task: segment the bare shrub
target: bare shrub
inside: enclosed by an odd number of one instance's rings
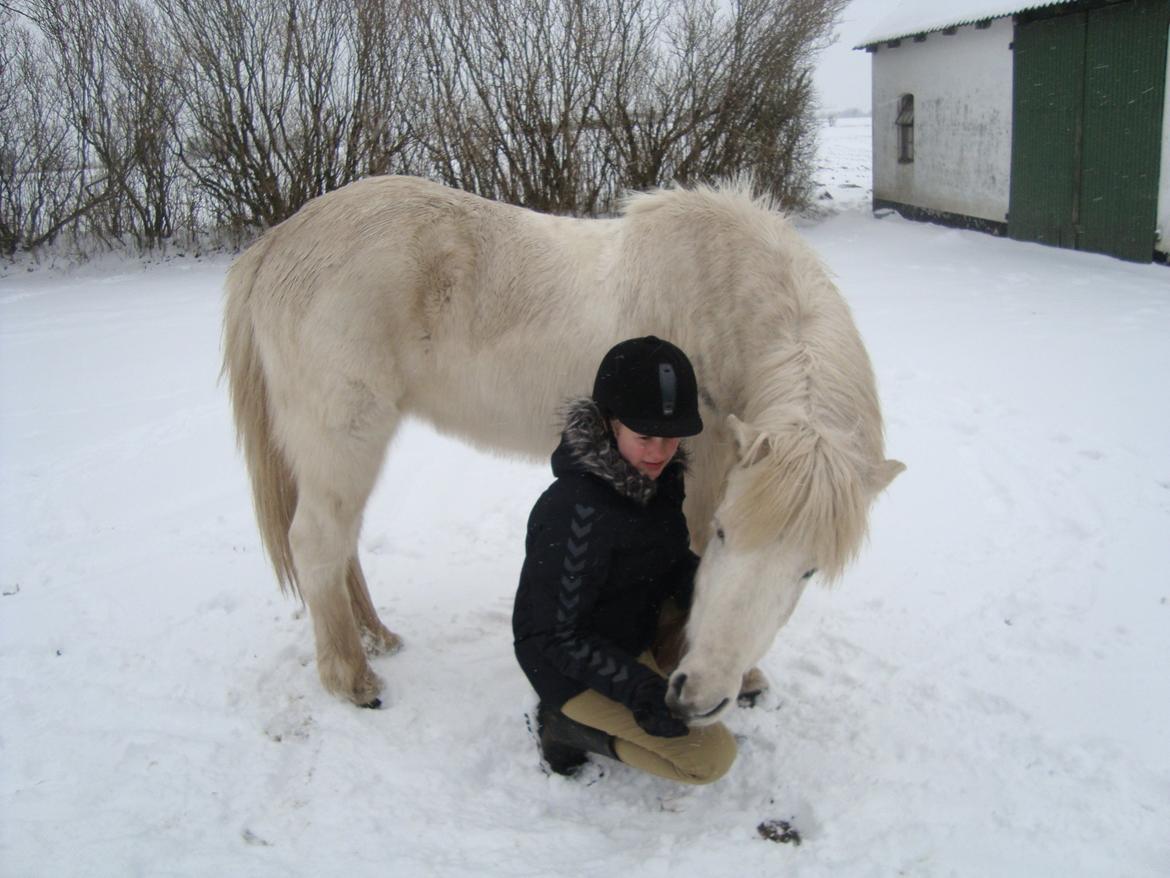
[[[53,80],[53,67],[29,21],[8,9],[0,9],[0,253],[11,258],[17,251],[30,251],[55,241],[64,231],[71,229],[86,212],[101,201],[102,196],[87,191],[80,167],[79,150],[66,102]]]
[[[437,0],[422,7],[420,28],[429,77],[428,129],[420,135],[437,174],[448,184],[542,210],[581,214],[609,210],[619,189],[708,181],[747,174],[786,207],[799,208],[806,200],[815,133],[810,70],[817,50],[825,45],[845,0],[734,0],[729,9],[711,0]]]
[[[35,247],[67,231],[78,240],[156,248],[179,238],[219,237],[235,243],[292,215],[308,200],[364,176],[394,172],[424,174],[485,196],[549,212],[591,216],[613,210],[620,191],[749,175],[784,206],[799,209],[807,198],[814,135],[810,68],[845,0],[605,0],[0,0],[0,251]]]
[[[125,243],[128,238],[144,249],[157,246],[173,233],[174,194],[178,165],[170,134],[180,98],[173,85],[170,47],[150,7],[136,0],[30,0],[24,7],[43,35],[53,64],[54,80],[68,110],[70,123],[79,140],[79,170],[87,191],[94,193],[94,202],[84,211],[84,234],[109,243]]]
[[[216,202],[226,223],[233,226],[268,226],[285,219],[311,198],[368,174],[389,171],[406,151],[406,102],[413,76],[405,18],[392,0],[159,0],[182,54],[179,76],[187,100],[180,131],[183,159],[197,185]]]
[[[420,136],[439,175],[448,184],[539,210],[566,213],[594,213],[608,185],[610,158],[605,138],[600,136],[596,113],[606,75],[603,59],[612,44],[615,5],[577,0],[438,0],[424,8],[420,26],[428,72],[431,128]]]
[[[654,37],[646,36],[644,23],[633,33],[632,50],[622,53],[622,63],[611,67],[613,78],[598,116],[617,150],[618,175],[622,186],[641,190],[669,182],[692,183],[748,175],[786,207],[799,208],[806,203],[815,139],[811,71],[816,52],[828,43],[834,21],[845,4],[844,0],[738,0],[725,12],[711,0],[669,2],[662,12],[663,27]],[[646,51],[652,41],[659,51]]]

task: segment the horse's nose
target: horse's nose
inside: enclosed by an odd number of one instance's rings
[[[676,700],[681,699],[682,690],[685,685],[688,676],[684,673],[680,674],[677,674],[671,682],[671,689]]]

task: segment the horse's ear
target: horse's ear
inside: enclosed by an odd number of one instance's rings
[[[888,459],[881,462],[874,467],[870,475],[870,486],[871,494],[876,496],[887,488],[894,478],[906,469],[905,464],[896,460]]]
[[[728,414],[726,422],[735,440],[737,448],[737,455],[742,466],[749,467],[761,460],[769,452],[769,443],[766,435],[754,427],[743,422],[733,414]]]

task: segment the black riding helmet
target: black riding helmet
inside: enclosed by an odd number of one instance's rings
[[[703,428],[698,406],[698,389],[694,370],[685,353],[673,344],[653,336],[625,340],[611,348],[599,365],[592,396],[607,416],[615,417],[632,430],[642,435],[660,437],[683,437],[697,435]]]

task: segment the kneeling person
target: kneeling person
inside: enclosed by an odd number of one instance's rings
[[[689,536],[683,511],[685,461],[678,441],[702,431],[695,372],[683,351],[653,336],[621,342],[607,353],[598,370],[593,395],[570,403],[561,443],[551,458],[555,481],[536,502],[528,522],[525,559],[513,614],[515,649],[521,667],[540,697],[538,720],[542,753],[553,772],[571,775],[585,760],[586,751],[605,755],[656,775],[696,785],[711,782],[726,774],[737,753],[733,737],[722,724],[690,729],[665,705],[666,679],[651,651],[662,609],[669,603],[688,609],[698,560],[689,548]]]

